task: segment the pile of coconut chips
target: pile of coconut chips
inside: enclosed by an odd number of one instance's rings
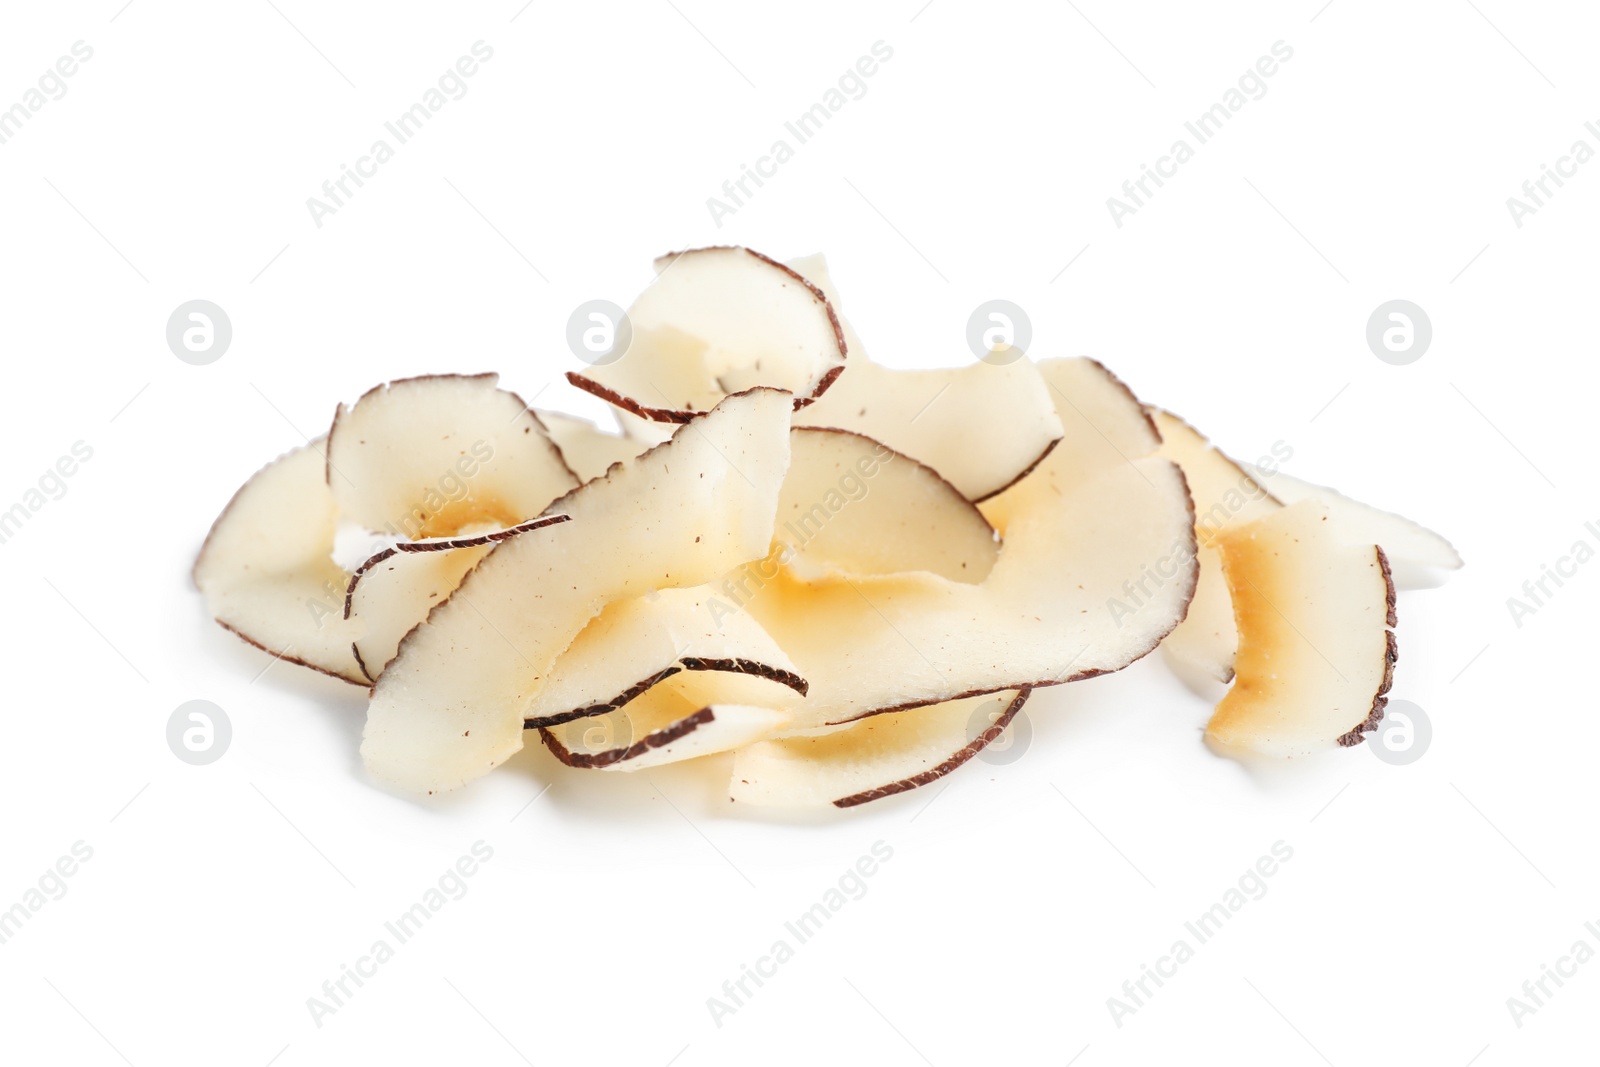
[[[745,248],[702,248],[659,259],[656,279],[630,309],[631,344],[568,380],[615,406],[621,434],[566,415],[532,410],[490,374],[425,376],[383,384],[337,412],[329,432],[253,475],[217,519],[194,567],[194,578],[217,622],[269,654],[371,689],[362,755],[373,776],[420,794],[453,789],[484,775],[520,750],[530,729],[567,766],[623,772],[732,751],[732,799],[757,805],[849,807],[919,787],[950,773],[1002,736],[1034,689],[1116,672],[1161,646],[1178,671],[1231,683],[1206,732],[1218,748],[1287,756],[1358,744],[1381,720],[1396,661],[1395,578],[1421,580],[1462,560],[1438,534],[1325,489],[1232,462],[1177,416],[1146,406],[1104,366],[1087,358],[1034,361],[1011,349],[959,369],[903,371],[872,364],[846,321],[820,256],[784,265]],[[973,412],[1008,411],[1001,427]]]

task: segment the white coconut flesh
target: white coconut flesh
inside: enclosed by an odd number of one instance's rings
[[[359,631],[344,620],[342,600],[350,576],[334,562],[331,555],[339,519],[337,504],[325,481],[325,439],[320,438],[277,459],[250,478],[218,517],[196,560],[192,574],[214,620],[247,642],[281,659],[363,686],[369,684],[352,651],[352,642]]]

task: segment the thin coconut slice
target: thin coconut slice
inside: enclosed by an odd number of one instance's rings
[[[840,321],[851,356],[848,370],[818,402],[795,414],[795,425],[837,428],[867,435],[935,469],[971,501],[988,499],[1027,474],[1055,445],[1063,433],[1055,411],[1062,398],[1055,396],[1033,362],[1024,356],[1007,363],[981,361],[956,368],[899,371],[870,362],[849,323]],[[824,292],[836,309],[840,303],[822,255],[792,261],[791,265]]]
[[[590,421],[562,413],[539,411],[538,415],[566,462],[579,479],[585,482],[604,475],[613,464],[626,462],[662,441],[642,441],[602,430]]]
[[[327,480],[343,516],[374,531],[409,540],[455,536],[466,526],[490,522],[506,529],[541,514],[552,500],[580,484],[536,415],[516,394],[497,388],[497,374],[437,375],[400,380],[373,388],[351,407],[339,407],[329,434]]]
[[[193,577],[216,621],[249,643],[273,655],[365,687],[368,683],[352,652],[353,627],[344,621],[341,602],[349,575],[330,558],[339,517],[335,501],[324,480],[324,439],[287,453],[249,478],[216,520],[194,564]]]
[[[557,661],[554,670],[523,713],[528,728],[545,727],[613,712],[672,678],[672,692],[696,692],[700,707],[713,702],[781,708],[800,702],[809,688],[785,653],[750,616],[720,606],[713,591],[705,587],[693,589],[663,589],[648,596],[612,603],[587,625]],[[678,675],[706,676],[700,688],[687,678]]]
[[[772,580],[746,566],[748,597],[736,599],[786,651],[811,687],[793,722],[796,731],[987,692],[1056,684],[1119,670],[1152,651],[1183,617],[1195,584],[1193,519],[1187,487],[1176,465],[1153,455],[1160,442],[1140,404],[1115,377],[1091,360],[1067,360],[1045,365],[1046,372],[1069,400],[1062,405],[1063,443],[1028,477],[984,506],[984,514],[1004,538],[1004,550],[985,582],[972,586],[925,573],[803,583],[783,570]]]
[[[633,771],[732,750],[776,735],[789,721],[786,713],[768,707],[706,702],[698,685],[705,677],[684,674],[662,682],[620,710],[540,729],[543,742],[562,763],[578,768]]]
[[[995,533],[980,511],[934,470],[863,435],[837,430],[798,427],[791,435],[792,462],[779,497],[777,537],[791,570],[800,577],[817,578],[840,572],[858,575],[927,571],[955,581],[976,583],[987,577],[1000,552]]]
[[[443,602],[467,574],[497,543],[528,531],[569,520],[565,514],[534,519],[506,529],[488,525],[467,528],[460,537],[398,542],[366,559],[350,577],[344,600],[343,617],[355,627],[353,651],[363,674],[373,682],[394,657],[405,634],[425,618],[434,605]]]
[[[1186,476],[1196,508],[1195,525],[1199,559],[1199,580],[1187,617],[1163,643],[1163,654],[1182,676],[1198,675],[1224,683],[1232,681],[1238,640],[1233,607],[1215,539],[1223,532],[1257,521],[1283,506],[1243,467],[1212,446],[1206,438],[1178,416],[1153,408],[1151,413],[1163,438],[1160,454],[1178,463]]]
[[[373,689],[361,753],[371,773],[404,789],[430,793],[459,786],[481,776],[522,748],[524,712],[547,682],[557,658],[609,603],[665,588],[702,584],[769,550],[781,479],[788,463],[790,394],[762,389],[726,398],[716,410],[681,428],[672,440],[572,492],[555,507],[574,521],[526,532],[499,544],[472,570],[453,594],[409,634]]]
[[[822,292],[795,271],[759,253],[741,247],[711,247],[670,254],[657,261],[658,276],[628,310],[632,343],[616,361],[567,375],[571,383],[635,415],[659,422],[683,422],[717,404],[725,395],[758,386],[788,390],[799,408],[824,392],[844,368],[846,346],[837,317]]]
[[[736,752],[730,793],[732,800],[758,806],[847,808],[901,793],[940,779],[973,758],[1002,734],[1025,703],[1031,691],[1025,689],[956,700],[904,712],[875,716],[826,733],[759,742]]]
[[[1463,566],[1462,557],[1446,538],[1411,520],[1352,499],[1333,489],[1299,480],[1280,471],[1271,471],[1256,467],[1251,470],[1262,484],[1268,486],[1274,496],[1288,504],[1309,500],[1325,506],[1342,537],[1353,543],[1374,543],[1382,546],[1392,565],[1397,586],[1402,589],[1420,588],[1436,584],[1435,570],[1455,570]]]
[[[1234,686],[1218,705],[1207,729],[1207,737],[1221,746],[1277,756],[1291,756],[1360,743],[1382,718],[1396,660],[1394,589],[1383,550],[1374,545],[1350,545],[1322,505],[1304,500],[1247,525],[1223,532],[1217,539],[1235,612],[1239,639]]]

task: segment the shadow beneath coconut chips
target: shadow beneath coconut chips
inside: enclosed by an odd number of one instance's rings
[[[368,689],[273,655],[255,646],[215,622],[207,621],[206,652],[207,659],[224,662],[233,676],[243,679],[248,686],[260,686],[295,695],[319,706],[335,708],[339,713],[335,723],[344,731],[352,731],[355,742],[359,745]]]
[[[602,770],[567,767],[554,757],[545,746],[537,730],[524,731],[525,747],[502,768],[529,778],[536,790],[551,786],[545,800],[563,808],[563,817],[607,823],[636,823],[643,812],[655,811],[671,822],[727,821],[756,818],[764,822],[811,827],[836,823],[849,814],[838,809],[790,811],[733,804],[727,794],[733,763],[733,753],[719,753],[636,771]]]
[[[1447,584],[1456,572],[1426,565],[1390,559],[1392,577],[1397,589],[1401,592],[1419,591],[1439,588]]]
[[[832,824],[849,818],[851,813],[834,809],[818,811],[758,808],[730,803],[727,793],[734,759],[728,752],[638,771],[610,771],[566,767],[549,752],[538,730],[524,730],[524,747],[489,775],[523,779],[528,797],[561,807],[563,818],[606,824],[637,823],[642,814],[658,812],[663,824],[741,818],[806,827]],[[204,657],[247,685],[291,695],[327,717],[347,755],[351,779],[421,810],[447,818],[479,814],[484,793],[473,785],[422,797],[373,777],[366,769],[360,754],[370,690],[266,652],[208,618],[199,639]]]
[[[343,748],[351,754],[351,772],[353,777],[370,782],[359,756],[369,690],[262,650],[214,621],[207,618],[204,622],[206,633],[201,639],[207,659],[222,666],[232,677],[242,679],[247,689],[253,687],[297,697],[332,725]]]
[[[1305,790],[1310,783],[1323,779],[1331,782],[1341,777],[1347,778],[1357,769],[1353,764],[1359,757],[1363,764],[1371,757],[1359,751],[1365,744],[1295,757],[1265,755],[1251,750],[1224,745],[1205,735],[1203,742],[1210,755],[1239,769],[1251,783],[1266,792],[1284,796],[1294,795]]]
[[[550,754],[538,730],[525,730],[524,747],[488,776],[517,780],[518,805],[560,807],[562,820],[603,828],[653,819],[664,828],[737,822],[807,831],[846,824],[869,828],[918,820],[951,787],[978,786],[1022,773],[1024,769],[974,759],[928,784],[853,807],[778,808],[733,802],[729,796],[734,754],[722,753],[636,771],[569,768]],[[1024,764],[1064,760],[1069,753],[1130,751],[1147,735],[1202,734],[1213,703],[1228,688],[1211,678],[1185,676],[1170,659],[1158,653],[1116,675],[1036,690],[1022,713],[1030,719],[1031,746],[1019,757]],[[445,820],[469,818],[483,814],[484,789],[473,786],[421,797],[375,778],[364,767],[360,753],[369,690],[270,655],[208,620],[204,653],[246,683],[290,694],[325,712],[346,749],[351,779]],[[1226,748],[1206,738],[1203,743],[1212,756],[1235,767],[1264,793],[1277,794],[1304,785],[1311,765],[1336,766],[1343,751],[1326,759],[1286,759]],[[1193,703],[1188,727],[1172,704],[1174,700]],[[504,818],[521,822],[523,812],[513,809]]]

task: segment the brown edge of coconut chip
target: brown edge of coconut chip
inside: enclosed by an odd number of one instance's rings
[[[345,594],[342,618],[347,621],[352,617],[354,594],[360,581],[378,565],[398,554],[404,553],[413,554],[476,547],[495,544],[525,532],[570,521],[569,515],[551,515],[530,520],[512,527],[464,538],[441,538],[398,543],[366,559],[350,577]],[[375,683],[376,679],[360,654],[357,642],[352,641],[351,646],[355,660],[369,683]]]
[[[362,674],[368,679],[369,686],[375,683],[375,677],[367,666],[359,650],[358,642],[352,640],[351,645],[351,652],[360,669]]]
[[[753,249],[736,245],[716,245],[666,253],[653,262],[669,264],[662,272],[681,256],[699,252],[722,251],[742,251],[801,283],[822,306],[828,317],[841,360],[847,359],[848,353],[841,322],[831,303],[819,287],[787,265]],[[656,408],[647,406],[575,371],[568,371],[565,375],[570,384],[597,397],[618,408],[650,421],[682,424],[703,413],[669,408]],[[808,406],[825,393],[846,367],[842,363],[825,372],[808,396],[795,396],[793,402],[795,411]]]
[[[540,728],[541,739],[558,760],[571,768],[598,769],[634,758],[678,740],[715,721],[714,708],[707,706],[626,747],[610,749],[590,754],[573,752],[565,746],[546,728]]]
[[[919,774],[885,785],[837,799],[832,802],[835,807],[846,809],[911,790],[930,783],[949,774],[970,760],[1000,736],[1031,696],[1032,688],[1024,687],[991,726],[941,764]]]
[[[1150,406],[1142,402],[1127,383],[1104,363],[1093,357],[1083,357],[1100,370],[1108,380],[1124,393],[1133,406],[1137,408],[1158,443],[1164,440],[1150,410]]]
[[[371,556],[356,568],[348,583],[344,603],[343,618],[347,620],[351,617],[354,593],[360,580],[377,566],[398,554],[406,553],[415,554],[478,547],[503,541],[529,531],[569,521],[571,516],[559,514],[539,517],[506,528],[468,537],[452,537],[399,542]]]
[[[971,503],[978,504],[993,499],[1011,488],[1020,482],[1031,473],[1051,455],[1062,439],[1058,438],[1048,442],[1042,452],[1021,471],[1003,485],[978,497],[972,499]]]
[[[673,664],[630,686],[609,701],[550,715],[524,719],[524,729],[541,729],[612,712],[620,709],[659,683],[683,671],[696,671],[745,674],[765,678],[787,687],[804,697],[809,689],[809,682],[792,672],[745,658],[717,659],[683,657]]]
[[[1385,673],[1375,696],[1369,713],[1362,723],[1337,739],[1337,744],[1342,747],[1353,747],[1365,741],[1367,733],[1377,730],[1385,714],[1389,693],[1392,688],[1398,656],[1397,639],[1393,629],[1397,624],[1397,592],[1388,558],[1381,546],[1375,546],[1376,556],[1386,583],[1386,632]]]
[[[366,689],[371,688],[369,681],[346,676],[322,666],[308,662],[287,652],[281,653],[273,650],[220,619],[214,619],[220,627],[233,634],[245,643],[269,655],[276,661],[280,660],[291,664],[308,668],[320,674]],[[360,664],[359,656],[355,663]],[[362,674],[366,673],[362,666]]]

